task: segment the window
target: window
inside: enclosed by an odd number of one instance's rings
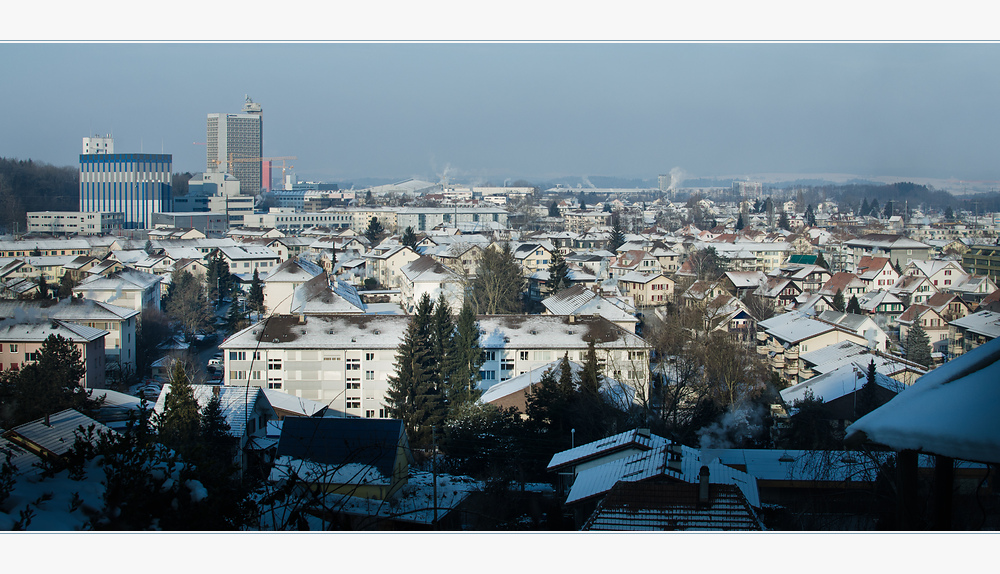
[[[252,379],[255,380],[261,380],[262,376],[262,371],[252,371]]]
[[[243,380],[246,376],[246,371],[230,371],[230,380],[237,380],[235,381]]]
[[[483,361],[495,361],[496,359],[496,351],[483,351],[482,355]]]
[[[365,360],[367,361],[371,361],[375,360],[375,353],[373,352],[366,352],[365,355]]]
[[[379,411],[379,418],[386,418],[386,409],[384,408],[380,408]]]
[[[501,360],[501,370],[513,370],[514,366],[514,359],[510,358],[506,358]]]
[[[229,360],[246,360],[246,351],[229,351]]]
[[[12,353],[16,353],[18,350],[18,345],[16,344],[10,344],[10,352]]]
[[[356,390],[360,389],[362,383],[358,382],[348,382],[345,387],[349,390]]]
[[[360,370],[361,365],[360,364],[360,359],[346,359],[346,370]]]
[[[261,352],[259,351],[254,351],[253,354],[253,359],[256,360],[261,360]]]
[[[480,371],[479,376],[480,380],[496,380],[496,371]]]
[[[268,359],[268,370],[282,370],[282,363],[281,359]]]
[[[346,408],[351,409],[361,409],[361,402],[359,397],[348,397],[346,401]]]
[[[372,370],[369,370],[365,371],[365,380],[369,380],[370,381],[375,379],[375,372]]]
[[[373,410],[366,410],[365,413],[365,418],[374,418],[375,411]]]
[[[529,360],[529,352],[527,351],[520,351],[519,356],[520,360],[525,361]]]

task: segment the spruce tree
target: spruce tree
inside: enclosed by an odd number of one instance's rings
[[[170,318],[179,322],[184,332],[188,337],[205,328],[211,323],[213,316],[204,292],[203,285],[192,274],[185,270],[175,271],[172,277],[172,281],[167,293],[164,304],[165,311]]]
[[[816,220],[812,205],[810,203],[805,210],[805,223],[807,226],[814,227],[816,224]]]
[[[846,308],[846,312],[859,315],[864,314],[860,306],[856,293],[851,298]]]
[[[925,369],[930,367],[932,363],[931,351],[929,338],[919,323],[919,318],[914,320],[912,328],[908,331],[905,344],[906,358],[911,361],[923,366]]]
[[[842,290],[838,289],[830,305],[837,311],[842,312],[845,310],[846,304],[844,296]]]
[[[868,202],[867,198],[864,198],[862,203],[859,209],[858,216],[866,216],[870,214],[871,208]]]
[[[35,298],[40,300],[49,298],[49,287],[44,275],[39,275],[37,281],[38,291]]]
[[[858,392],[857,411],[855,414],[856,419],[867,414],[879,406],[876,391],[877,382],[876,377],[876,366],[873,358],[869,364],[867,370],[866,382]]]
[[[384,233],[384,229],[377,217],[372,217],[364,234],[365,236],[373,246],[379,243]]]
[[[61,299],[65,298],[72,297],[73,293],[73,289],[76,285],[76,283],[72,278],[69,273],[64,273],[60,279],[59,289],[58,287],[57,297]]]
[[[552,261],[548,268],[549,277],[545,282],[550,294],[554,294],[567,287],[568,283],[569,268],[563,256],[558,250],[554,250]]]
[[[816,265],[825,269],[829,270],[829,265],[826,261],[821,251],[817,256],[815,263]]]
[[[608,245],[608,250],[612,252],[617,252],[618,248],[625,244],[626,240],[623,230],[620,223],[620,218],[617,213],[612,216],[612,229]]]
[[[413,249],[416,249],[418,241],[418,238],[415,232],[411,226],[407,226],[401,238],[401,244],[409,247]]]
[[[69,340],[57,335],[50,335],[43,343],[34,362],[29,363],[18,371],[7,370],[0,372],[0,428],[8,428],[37,419],[49,414],[72,408],[92,416],[102,402],[91,398],[91,393],[81,385],[86,371],[80,350]]]
[[[247,298],[247,302],[252,312],[261,313],[264,311],[264,295],[262,282],[259,277],[258,270],[255,269]]]
[[[431,324],[431,343],[435,361],[439,367],[440,373],[440,384],[439,389],[445,398],[446,402],[450,399],[448,395],[449,382],[451,373],[454,369],[454,344],[455,326],[452,316],[452,312],[442,292],[441,293],[434,307]]]
[[[193,390],[181,360],[175,360],[171,370],[170,381],[170,391],[164,402],[164,409],[158,420],[158,428],[161,442],[183,456],[191,454],[197,444],[201,425],[199,406],[193,394]]]
[[[745,226],[744,218],[742,212],[739,216],[737,221],[735,225],[735,230],[737,231],[741,231]]]
[[[778,227],[789,232],[790,228],[790,223],[786,212],[782,211],[779,217]]]
[[[538,382],[530,386],[526,398],[526,413],[530,426],[538,432],[544,432],[556,443],[563,443],[562,438],[569,434],[572,428],[572,417],[571,406],[576,394],[571,377],[568,389],[560,382],[563,377],[556,379],[556,369],[550,368],[545,370]]]
[[[557,218],[561,216],[558,207],[557,203],[554,199],[548,206],[548,216],[550,217]]]
[[[453,354],[448,367],[448,393],[449,409],[454,412],[461,404],[471,402],[477,399],[479,395],[476,385],[479,369],[483,362],[482,349],[480,343],[480,330],[470,300],[467,298],[458,316],[455,333],[453,340]]]
[[[444,402],[439,391],[440,375],[439,365],[435,361],[431,340],[432,326],[432,303],[426,294],[419,302],[416,314],[411,319],[396,355],[396,375],[388,378],[387,403],[392,417],[402,420],[412,445],[422,447],[431,444],[432,429],[439,427],[444,415]]]
[[[877,198],[874,198],[870,204],[870,209],[868,215],[874,217],[878,217],[881,212],[880,204]]]

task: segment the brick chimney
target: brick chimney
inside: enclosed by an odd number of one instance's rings
[[[699,487],[698,506],[701,507],[707,506],[709,502],[709,484],[710,472],[708,466],[702,466],[699,473]]]

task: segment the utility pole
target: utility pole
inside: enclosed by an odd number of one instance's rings
[[[433,511],[432,528],[436,530],[438,525],[437,503],[438,499],[437,492],[436,457],[437,450],[436,443],[436,429],[432,426],[432,472],[433,494]]]

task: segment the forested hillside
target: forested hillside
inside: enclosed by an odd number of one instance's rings
[[[26,211],[58,210],[73,211],[79,210],[79,199],[78,170],[73,167],[57,167],[46,163],[27,160],[0,158],[0,233],[10,233],[16,230],[24,231],[26,224]]]

